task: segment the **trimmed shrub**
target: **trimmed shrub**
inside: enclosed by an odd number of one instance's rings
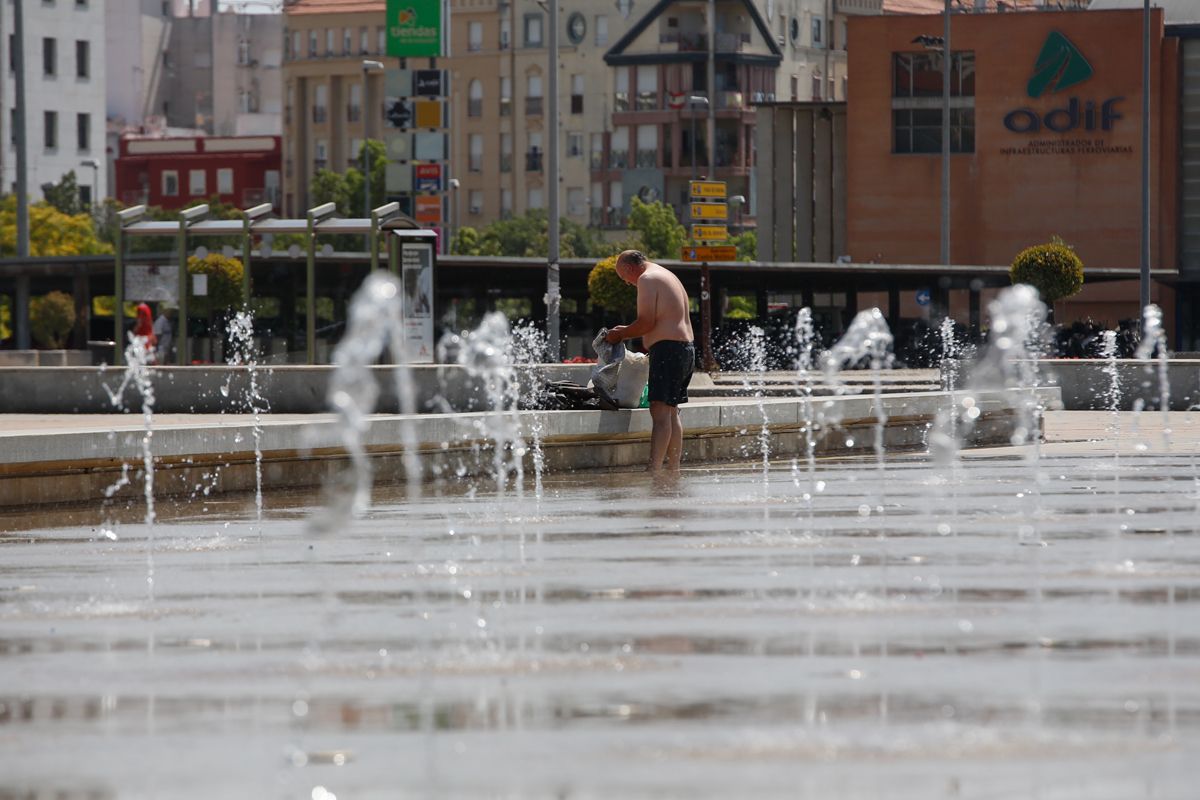
[[[625,316],[632,316],[637,311],[637,296],[635,287],[624,282],[616,272],[617,255],[600,260],[589,273],[588,282],[589,297],[595,306]]]
[[[31,299],[29,307],[31,336],[42,349],[62,349],[65,345],[66,339],[75,323],[76,315],[73,297],[69,294],[59,291],[52,291],[47,294]]]
[[[1043,302],[1048,305],[1078,293],[1083,285],[1083,263],[1073,249],[1056,236],[1050,243],[1032,246],[1020,252],[1011,264],[1010,275],[1013,284],[1028,284],[1037,290]]]
[[[222,311],[240,306],[244,301],[242,284],[244,271],[243,264],[239,259],[225,256],[219,253],[210,253],[202,259],[196,256],[188,257],[188,274],[204,274],[208,276],[207,295],[193,298],[192,310],[199,314]]]

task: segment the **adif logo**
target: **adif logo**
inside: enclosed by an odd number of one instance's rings
[[[1092,76],[1093,69],[1075,45],[1060,32],[1050,32],[1036,61],[1034,73],[1027,85],[1027,93],[1032,98],[1038,98],[1048,90],[1053,94],[1083,82]]]
[[[1122,118],[1116,106],[1124,97],[1112,97],[1102,102],[1070,96],[1063,105],[1048,110],[1025,107],[1008,112],[1004,118],[1004,127],[1015,133],[1037,133],[1044,129],[1057,133],[1065,133],[1081,128],[1086,131],[1110,131],[1117,120]],[[1056,94],[1085,81],[1093,75],[1093,69],[1076,46],[1060,32],[1050,32],[1035,63],[1034,72],[1026,87],[1029,96],[1036,99],[1047,93]]]

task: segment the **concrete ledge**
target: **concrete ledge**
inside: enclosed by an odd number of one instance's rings
[[[1103,359],[1050,359],[1039,362],[1050,383],[1061,388],[1063,407],[1068,410],[1106,410],[1110,408],[1108,394],[1111,380],[1106,371],[1110,363]],[[1122,394],[1119,410],[1131,410],[1138,399],[1143,400],[1145,409],[1158,409],[1160,404],[1158,365],[1156,360],[1120,359],[1115,362]],[[1168,362],[1168,377],[1170,385],[1170,410],[1183,411],[1200,404],[1200,360],[1172,358]]]
[[[144,434],[139,415],[85,418],[34,418],[17,431],[15,424],[0,427],[0,507],[99,501],[124,472],[133,483],[117,491],[115,498],[137,502],[141,494],[141,445]],[[254,424],[246,414],[193,417],[168,415],[155,419],[152,440],[157,496],[189,495],[202,486],[213,492],[252,490],[255,482]],[[547,470],[632,466],[646,461],[651,421],[646,410],[521,412],[517,416],[523,437],[530,444],[539,429]],[[491,443],[482,436],[487,413],[409,415],[377,415],[364,438],[378,481],[404,481],[402,435],[403,425],[414,426],[424,476],[486,474],[491,468]],[[264,417],[261,423],[264,488],[294,488],[316,485],[345,467],[347,456],[334,416]],[[680,408],[685,430],[685,462],[757,458],[763,416],[755,401],[697,402]],[[876,420],[873,397],[852,396],[814,401],[814,407],[837,410],[841,424],[817,431],[817,451],[823,455],[849,455],[871,451]],[[949,401],[945,394],[929,392],[884,397],[888,419],[884,446],[895,451],[924,447],[928,425]],[[976,393],[977,404],[983,412],[972,433],[971,445],[1007,444],[1016,423],[1016,410],[1028,395],[1012,390]],[[772,454],[790,458],[805,452],[804,407],[801,400],[765,398],[762,403],[770,433]],[[1045,405],[1057,403],[1058,389],[1041,389],[1037,394]]]

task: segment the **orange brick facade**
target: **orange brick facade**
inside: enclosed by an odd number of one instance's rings
[[[1075,247],[1087,267],[1138,267],[1140,250],[1141,78],[1142,19],[1140,10],[957,15],[953,18],[952,51],[973,51],[975,60],[974,151],[951,156],[951,261],[956,264],[1008,264],[1022,248],[1059,235]],[[849,68],[847,170],[848,189],[847,222],[848,247],[854,262],[939,263],[941,155],[893,153],[893,53],[922,51],[915,37],[942,35],[941,16],[852,17],[849,26]],[[1177,266],[1178,122],[1178,40],[1164,39],[1162,10],[1154,9],[1151,32],[1151,201],[1152,267],[1173,269]],[[1054,31],[1065,36],[1092,68],[1091,76],[1072,86],[1030,97],[1027,88],[1043,45]],[[1035,114],[1040,131],[1016,132],[1006,127],[1006,115],[1011,127],[1032,127]],[[1103,130],[1102,111],[1109,100],[1110,130]],[[1049,121],[1062,132],[1046,128],[1045,115],[1060,109]],[[1074,98],[1078,115],[1068,113]]]

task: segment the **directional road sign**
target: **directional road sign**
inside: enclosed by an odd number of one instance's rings
[[[724,225],[692,225],[692,238],[697,241],[726,241],[729,237],[728,227]]]
[[[728,219],[728,208],[726,203],[690,203],[690,212],[692,220],[724,220]]]
[[[727,197],[727,184],[723,181],[703,181],[695,180],[689,182],[690,186],[690,196],[693,198],[708,198],[723,199]]]
[[[681,260],[687,262],[736,261],[737,257],[737,248],[733,246],[688,246],[681,249]]]

